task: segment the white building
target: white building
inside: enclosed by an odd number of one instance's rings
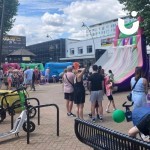
[[[96,24],[89,26],[89,29],[86,28],[86,38],[88,39],[92,38],[90,37],[93,36],[93,38],[98,37],[104,37],[102,38],[106,37],[113,36],[115,35],[116,27],[117,23],[118,25],[118,19],[114,19],[112,20]],[[132,22],[136,19],[132,18],[129,18],[127,15],[126,17],[122,17],[122,18],[125,22],[125,24],[131,22]]]
[[[112,51],[113,50],[108,48],[111,47],[112,43],[112,37],[109,37],[110,40],[107,39],[108,41],[108,43],[102,41],[105,41],[105,39],[98,37],[99,38],[95,38],[84,40],[76,40],[66,39],[66,58],[60,58],[60,61],[77,61],[84,64],[88,64],[91,63],[91,64],[95,62],[95,56],[96,58],[95,52],[99,50],[102,51],[107,49],[107,53],[105,53],[105,56],[109,57],[111,55]],[[109,42],[110,41],[110,44]]]

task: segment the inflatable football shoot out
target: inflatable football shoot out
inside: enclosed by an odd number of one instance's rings
[[[113,56],[101,67],[105,70],[105,74],[109,72],[107,71],[111,69],[114,74],[115,86],[117,90],[118,91],[122,91],[129,90],[130,88],[130,83],[131,77],[135,76],[134,75],[135,69],[137,66],[142,67],[145,75],[147,75],[149,66],[148,67],[148,62],[146,50],[146,42],[145,38],[142,33],[142,29],[140,27],[136,33],[130,36],[124,34],[120,32],[118,26],[116,28],[116,34],[113,45],[112,50],[113,48]],[[128,28],[132,27],[133,22],[126,24],[126,28]],[[141,19],[139,16],[138,20],[141,21]]]

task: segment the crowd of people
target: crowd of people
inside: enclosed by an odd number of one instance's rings
[[[89,115],[89,116],[92,120],[90,121],[95,122],[98,118],[101,122],[103,119],[103,102],[102,104],[104,93],[107,97],[109,101],[106,107],[106,112],[110,114],[110,106],[112,103],[113,111],[117,110],[116,109],[116,108],[113,96],[114,76],[113,72],[109,69],[108,74],[105,73],[101,66],[93,65],[92,68],[92,72],[89,72],[86,78],[88,82],[88,88],[90,92],[91,111]],[[148,110],[144,113],[137,113],[139,114],[133,113],[133,114],[134,122],[133,120],[134,127],[129,130],[129,136],[131,136],[135,137],[137,133],[141,132],[144,133],[150,134],[150,130],[148,130],[148,127],[150,127],[150,108],[145,107],[146,105],[146,98],[148,91],[148,83],[146,78],[144,78],[144,75],[141,67],[136,67],[135,70],[135,76],[131,79],[132,99],[134,103],[133,108],[133,112],[138,110],[138,112],[141,112],[145,106],[144,110]],[[83,119],[83,112],[85,100],[85,89],[83,85],[83,82],[86,70],[85,68],[79,68],[78,70],[74,70],[73,66],[68,66],[63,76],[64,92],[64,99],[66,100],[66,104],[67,114],[69,116],[77,117]],[[73,103],[76,104],[76,115],[72,113]],[[144,115],[141,117],[137,116],[142,114]],[[133,90],[132,88],[133,86],[135,86]],[[139,117],[140,118],[145,118],[140,120]],[[138,121],[135,120],[139,119]]]
[[[101,66],[93,65],[92,70],[92,72],[87,73],[89,74],[84,73],[86,72],[86,68],[80,68],[76,70],[74,70],[72,66],[68,66],[67,68],[67,72],[63,74],[64,92],[64,97],[66,100],[67,115],[70,116],[76,116],[82,119],[83,119],[83,111],[85,100],[85,89],[83,85],[83,80],[86,78],[88,84],[87,85],[90,92],[91,111],[89,115],[92,119],[92,123],[96,121],[96,119],[103,120],[103,107],[102,102],[104,93],[107,95],[109,102],[107,106],[106,111],[108,113],[110,113],[110,106],[112,103],[113,109],[114,111],[116,108],[114,101],[114,99],[112,95],[114,79],[114,76],[111,70],[110,69],[108,74],[105,74],[104,70]],[[75,105],[76,103],[76,111],[77,109],[76,115],[72,113],[73,101]],[[95,116],[95,108],[97,113]]]
[[[12,67],[9,67],[6,72],[5,71],[4,73],[2,68],[0,68],[0,88],[2,87],[2,83],[4,83],[9,91],[10,90],[14,87],[17,88],[21,85],[21,84],[25,86],[26,87],[30,86],[30,90],[36,91],[35,90],[35,84],[39,84],[41,79],[42,74],[38,68],[37,66],[33,69],[30,68],[30,66],[27,66],[25,69],[21,68],[20,69],[16,69]]]

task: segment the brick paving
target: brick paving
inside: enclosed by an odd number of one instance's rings
[[[5,138],[1,138],[0,141],[0,150],[36,150],[34,149],[41,150],[90,150],[91,148],[81,143],[76,137],[74,131],[74,119],[73,117],[69,117],[66,115],[65,100],[63,99],[62,84],[61,84],[55,83],[57,84],[49,84],[45,85],[37,86],[37,89],[34,93],[33,91],[29,92],[30,96],[31,97],[35,97],[39,99],[41,104],[49,104],[54,103],[58,105],[60,110],[60,135],[58,138],[56,135],[56,109],[51,107],[41,108],[41,123],[38,127],[37,122],[37,117],[34,118],[33,121],[36,125],[36,128],[34,132],[29,135],[31,135],[30,139],[30,143],[28,146],[26,143],[26,133],[22,130],[19,134],[19,138],[13,135]],[[125,121],[122,123],[118,124],[112,121],[111,113],[107,114],[104,110],[104,122],[97,122],[97,123],[102,125],[103,126],[116,130],[123,133],[127,133],[128,129],[132,126],[132,123],[128,123]],[[129,92],[121,92],[123,93],[118,93],[114,94],[114,97],[116,105],[118,109],[123,109],[121,105],[126,100],[126,96]],[[0,125],[0,133],[6,132],[10,130],[10,117],[8,114],[7,117]],[[89,95],[87,95],[84,110],[84,116],[85,120],[89,120],[90,121],[87,114],[90,112],[90,108]],[[104,109],[105,111],[106,105],[108,101],[105,95],[103,103]],[[74,104],[73,111],[75,114],[75,106]],[[16,117],[19,115],[17,114],[14,116]],[[33,103],[35,102],[30,102]]]

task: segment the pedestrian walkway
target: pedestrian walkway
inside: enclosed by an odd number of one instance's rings
[[[81,143],[76,137],[74,131],[74,117],[68,117],[66,114],[65,102],[62,89],[62,84],[51,84],[47,85],[36,86],[36,91],[33,91],[29,92],[30,96],[31,97],[35,97],[39,99],[41,104],[49,104],[54,103],[58,105],[60,110],[60,135],[61,136],[57,137],[56,132],[56,109],[51,107],[41,108],[41,124],[40,126],[36,125],[36,129],[35,130],[31,135],[30,139],[30,143],[28,146],[26,143],[26,134],[23,130],[19,134],[19,138],[14,136],[14,135],[6,138],[0,139],[0,150],[55,150],[90,150],[91,148]],[[125,133],[127,133],[128,129],[132,126],[132,123],[122,122],[124,123],[118,124],[112,121],[111,113],[107,113],[104,111],[104,122],[97,122],[103,126]],[[126,99],[127,92],[123,92],[125,93],[120,93],[114,94],[115,104],[116,102],[116,107],[120,109],[123,109],[121,105]],[[8,115],[5,121],[0,124],[0,133],[9,131],[10,129],[10,118]],[[86,98],[85,106],[84,111],[84,116],[85,120],[90,120],[88,117],[88,113],[90,112],[90,108],[89,95],[87,95]],[[104,97],[104,106],[108,105],[107,104],[108,101],[106,97]],[[32,120],[37,124],[37,118],[36,118]],[[75,113],[75,106],[74,104],[73,112]],[[104,110],[105,110],[106,107],[104,107]]]

